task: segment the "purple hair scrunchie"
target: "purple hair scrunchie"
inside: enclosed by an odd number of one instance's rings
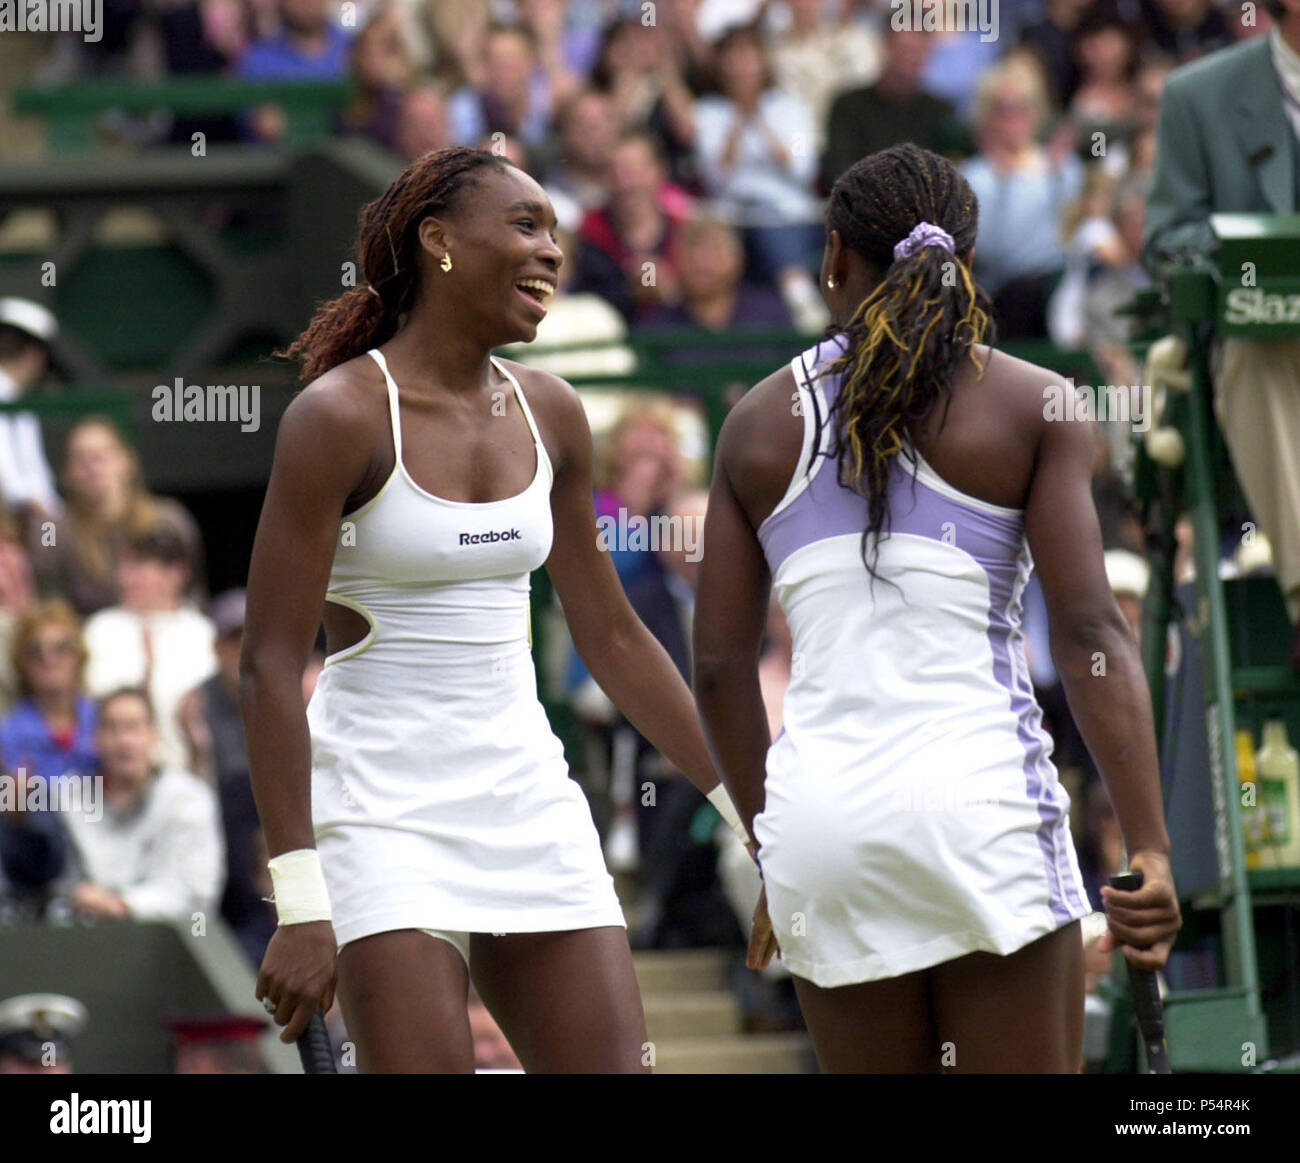
[[[950,252],[954,252],[954,241],[951,235],[936,225],[922,221],[915,226],[906,238],[896,243],[893,253],[895,261],[910,257],[925,247],[935,245],[942,247]]]

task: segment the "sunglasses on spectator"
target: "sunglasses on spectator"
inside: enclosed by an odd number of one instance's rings
[[[48,655],[54,657],[65,657],[75,655],[77,651],[75,643],[68,639],[49,642],[33,642],[27,645],[24,651],[24,658],[31,660],[38,659]]]

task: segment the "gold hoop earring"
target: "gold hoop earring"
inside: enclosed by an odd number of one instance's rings
[[[445,272],[450,272],[453,266],[451,257],[448,251],[444,256],[440,264],[441,270]]]

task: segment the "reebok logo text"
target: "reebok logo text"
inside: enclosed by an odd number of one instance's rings
[[[513,528],[509,530],[493,531],[482,534],[476,534],[460,533],[459,538],[459,545],[467,545],[509,541],[521,539],[521,533],[519,529]]]

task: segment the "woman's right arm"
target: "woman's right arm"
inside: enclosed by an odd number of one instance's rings
[[[348,498],[366,475],[373,442],[357,436],[368,429],[358,390],[336,368],[293,399],[280,422],[272,470],[253,548],[241,661],[241,702],[253,790],[270,857],[314,847],[310,785],[310,741],[302,692],[302,676],[317,634],[342,515]],[[279,926],[270,944],[258,980],[257,996],[276,1002],[276,1023],[287,1027],[281,1040],[295,1041],[319,1005],[329,1005],[333,997],[336,945],[329,920]]]
[[[1044,421],[1025,513],[1025,530],[1048,610],[1052,656],[1080,732],[1102,776],[1119,821],[1131,868],[1143,870],[1146,883],[1134,893],[1102,888],[1112,935],[1109,947],[1122,946],[1130,961],[1140,968],[1162,968],[1182,922],[1169,864],[1170,843],[1165,824],[1151,701],[1138,646],[1112,592],[1105,572],[1102,538],[1090,488],[1094,448],[1090,423],[1071,421]],[[1049,373],[1043,372],[1043,384],[1056,381]]]

